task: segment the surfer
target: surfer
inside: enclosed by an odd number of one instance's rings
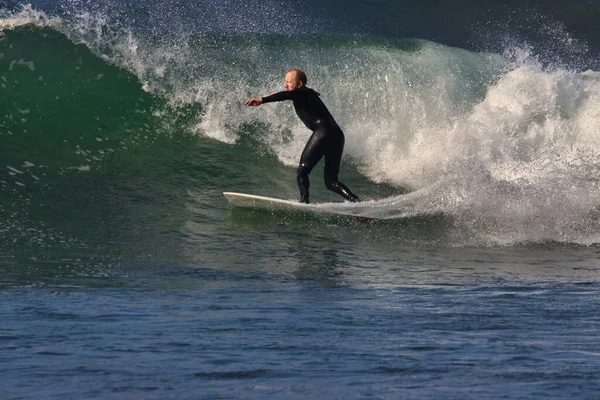
[[[312,89],[306,87],[307,77],[305,73],[298,69],[291,69],[285,76],[285,91],[277,92],[265,97],[251,98],[244,103],[245,106],[259,106],[264,103],[292,100],[296,113],[303,123],[313,132],[302,153],[297,171],[297,180],[300,192],[300,202],[309,204],[309,174],[323,156],[325,160],[324,173],[326,187],[351,202],[356,202],[360,199],[346,186],[340,182],[338,178],[345,139],[344,134],[320,98],[320,94]]]

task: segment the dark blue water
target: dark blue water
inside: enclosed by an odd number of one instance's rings
[[[401,253],[376,255],[378,244],[362,243],[353,251],[342,244],[321,254],[300,248],[282,248],[270,257],[281,261],[261,265],[220,261],[204,268],[199,254],[197,269],[163,265],[159,271],[146,267],[129,276],[88,279],[68,279],[68,283],[29,288],[2,289],[2,398],[309,398],[588,398],[595,398],[599,389],[598,288],[594,251],[570,249],[452,250],[427,250],[406,249]],[[279,253],[308,252],[297,264]],[[585,255],[588,261],[574,259]]]
[[[291,1],[148,1],[37,1],[23,7],[16,2],[0,2],[0,399],[438,399],[597,399],[600,392],[600,254],[599,107],[597,2],[477,2]],[[237,191],[294,199],[297,195],[295,168],[308,134],[286,103],[247,109],[240,104],[249,97],[281,89],[283,76],[290,67],[303,67],[347,135],[341,178],[365,200],[360,206],[378,221],[238,209],[230,206],[221,192]],[[319,165],[311,175],[311,200],[336,204],[342,200],[324,189]]]

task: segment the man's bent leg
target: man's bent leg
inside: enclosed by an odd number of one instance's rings
[[[356,202],[360,201],[359,197],[354,194],[350,189],[338,180],[328,176],[326,173],[325,182],[328,189],[340,195],[350,202]]]
[[[323,156],[323,151],[322,149],[323,145],[321,136],[316,131],[310,137],[302,153],[299,166],[297,170],[297,178],[300,194],[300,202],[309,204],[309,189],[310,185],[309,178],[310,173],[314,167]]]
[[[325,184],[328,189],[340,195],[350,202],[356,202],[360,201],[359,197],[354,194],[349,188],[339,181],[339,173],[344,143],[343,135],[338,141],[335,146],[330,149],[325,155],[325,166],[324,170],[325,180]]]
[[[297,170],[297,181],[300,193],[300,202],[309,204],[309,189],[310,185],[309,178],[310,169],[306,167],[306,164],[301,163]]]
[[[358,202],[360,201],[359,197],[352,193],[350,189],[342,183],[338,181],[334,182],[326,181],[327,188],[332,191],[340,195],[350,202]]]

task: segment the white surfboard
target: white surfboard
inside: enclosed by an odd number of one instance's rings
[[[350,216],[368,219],[378,219],[375,217],[361,215],[361,211],[351,205],[360,203],[319,203],[307,204],[301,203],[296,200],[288,200],[248,194],[232,192],[223,192],[223,194],[233,206],[239,207],[268,210],[307,212],[311,212],[346,216]]]

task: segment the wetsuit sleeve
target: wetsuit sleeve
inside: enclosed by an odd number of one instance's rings
[[[263,103],[276,102],[288,100],[294,100],[294,91],[281,91],[265,97],[262,97],[262,101]]]

